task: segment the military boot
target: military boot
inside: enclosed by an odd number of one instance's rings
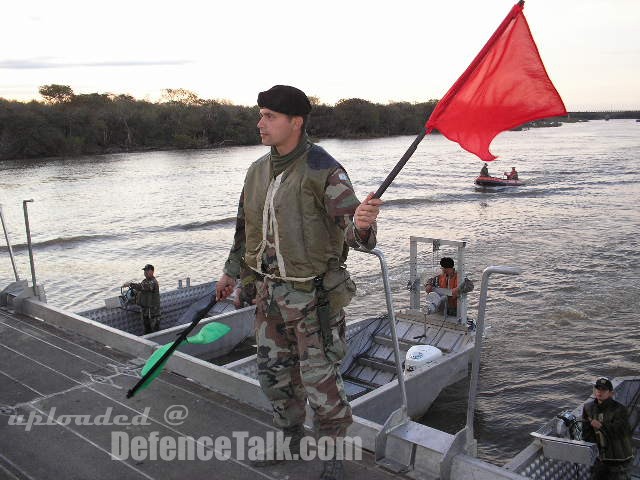
[[[300,458],[300,444],[305,434],[304,425],[297,425],[292,427],[285,427],[283,430],[285,441],[290,438],[289,447],[289,451],[292,457],[296,460]],[[276,447],[276,451],[270,452],[270,456],[265,450],[263,458],[250,461],[251,466],[259,468],[272,466],[280,464],[286,461],[286,458],[278,458],[276,454],[277,452],[277,445]]]
[[[332,460],[323,460],[323,469],[322,473],[320,477],[321,480],[344,480],[345,476],[344,467],[344,460],[330,459]]]

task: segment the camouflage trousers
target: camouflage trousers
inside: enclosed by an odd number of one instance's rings
[[[340,364],[346,353],[345,331],[346,330],[344,310],[331,319],[333,346],[324,349],[315,307],[316,302],[315,291],[307,292],[294,289],[290,283],[282,283],[267,279],[257,284],[256,327],[258,377],[262,389],[272,404],[274,426],[285,428],[303,424],[305,417],[305,407],[307,399],[314,413],[314,426],[317,434],[334,437],[345,436],[348,425],[352,423],[351,408],[346,396],[340,370]]]
[[[159,331],[160,323],[160,316],[153,313],[149,308],[142,308],[141,315],[142,319],[144,328],[144,335],[151,333]]]

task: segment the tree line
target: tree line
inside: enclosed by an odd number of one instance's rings
[[[151,150],[209,148],[225,145],[250,145],[260,143],[257,133],[258,107],[237,106],[223,100],[205,100],[186,89],[165,89],[158,103],[135,99],[129,95],[99,94],[75,94],[70,86],[53,84],[40,87],[39,92],[44,100],[25,103],[0,98],[0,160]],[[421,103],[396,102],[383,105],[356,98],[342,100],[333,105],[320,104],[316,97],[310,97],[313,107],[307,127],[310,136],[317,138],[360,138],[418,134],[437,103],[437,99]]]

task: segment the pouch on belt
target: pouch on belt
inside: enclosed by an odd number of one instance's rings
[[[323,286],[328,295],[329,305],[329,314],[331,318],[337,315],[345,307],[349,304],[356,293],[356,284],[350,279],[350,274],[346,268],[341,266],[337,268],[328,270],[323,277]]]

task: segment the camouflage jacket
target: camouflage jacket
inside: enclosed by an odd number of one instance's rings
[[[160,307],[160,302],[159,285],[155,277],[143,279],[140,283],[131,283],[130,286],[137,292],[136,299],[136,304],[137,304],[144,308],[150,308],[153,314],[159,313]]]

